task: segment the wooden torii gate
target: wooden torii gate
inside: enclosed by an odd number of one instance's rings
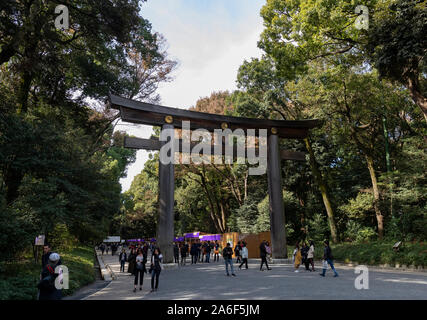
[[[267,167],[272,254],[274,259],[287,258],[285,220],[281,180],[281,159],[301,161],[305,161],[305,153],[279,149],[279,138],[300,139],[307,137],[309,130],[321,124],[318,120],[301,120],[295,121],[259,119],[228,116],[185,110],[146,103],[113,95],[109,95],[109,107],[119,110],[122,121],[157,126],[161,126],[162,130],[182,128],[182,121],[190,121],[190,130],[205,129],[212,132],[216,129],[242,129],[246,132],[250,129],[267,129]],[[159,212],[157,228],[157,242],[163,254],[165,263],[173,262],[174,214],[174,163],[164,164],[159,160]],[[158,150],[168,142],[155,139],[125,138],[125,147],[137,149]],[[181,144],[180,139],[174,143]]]

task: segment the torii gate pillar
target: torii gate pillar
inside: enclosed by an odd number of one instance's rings
[[[272,257],[276,259],[283,259],[287,258],[286,236],[285,221],[283,198],[282,194],[281,173],[281,161],[279,145],[279,135],[273,133],[269,135],[267,145],[267,169],[268,181],[269,201],[271,241],[272,243]]]
[[[174,229],[174,163],[163,164],[159,159],[159,213],[157,227],[157,244],[159,247],[163,256],[163,263],[173,263],[173,257],[174,259],[173,251]],[[170,129],[174,129],[173,124],[164,124],[161,130]],[[161,143],[162,146],[168,142],[163,140]]]

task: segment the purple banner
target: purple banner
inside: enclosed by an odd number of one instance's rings
[[[184,237],[187,238],[199,238],[199,236],[200,232],[196,232],[192,233],[188,233],[184,234]]]

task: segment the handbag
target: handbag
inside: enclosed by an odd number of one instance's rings
[[[328,264],[326,260],[323,260],[323,269],[327,269],[328,268]]]

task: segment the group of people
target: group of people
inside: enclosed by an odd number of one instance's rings
[[[120,248],[120,244],[119,243],[115,243],[109,244],[101,243],[98,247],[102,254],[103,256],[105,251],[107,255],[108,254],[110,250],[110,248],[113,257]]]
[[[236,259],[235,263],[239,264],[239,271],[244,267],[248,270],[248,260],[249,254],[247,246],[244,241],[239,241],[233,249],[229,242],[222,250],[218,241],[213,242],[209,241],[203,242],[196,240],[190,246],[187,242],[181,243],[175,243],[173,248],[175,264],[185,265],[188,252],[191,257],[191,264],[195,264],[199,262],[209,263],[211,254],[214,254],[214,262],[219,261],[220,251],[224,260],[226,276],[236,276],[233,264],[233,253]],[[128,261],[128,267],[127,272],[134,276],[134,287],[133,291],[136,292],[139,283],[139,290],[142,290],[144,274],[151,274],[151,292],[157,291],[159,283],[159,278],[162,268],[162,255],[159,248],[153,243],[146,243],[142,246],[129,246],[130,253],[128,255],[124,247],[119,255],[120,267],[120,272],[125,272],[125,265]],[[293,260],[295,272],[299,272],[300,265],[304,264],[306,271],[315,272],[314,261],[315,246],[314,241],[304,242],[296,244],[293,254]],[[335,277],[339,276],[334,267],[332,252],[327,239],[324,243],[323,266],[323,272],[319,274],[324,277],[328,266],[330,265]],[[271,270],[268,264],[268,257],[271,256],[271,248],[268,241],[263,240],[259,247],[259,251],[261,260],[260,271],[264,271],[264,264],[267,270]],[[150,260],[150,266],[147,271],[146,265],[148,260]],[[151,255],[150,259],[147,258],[150,253]]]
[[[216,242],[206,241],[202,242],[199,240],[197,240],[190,245],[189,247],[188,243],[178,243],[180,244],[175,243],[174,249],[175,254],[180,251],[181,255],[181,265],[185,264],[185,259],[188,252],[190,253],[191,257],[191,264],[196,264],[197,262],[201,262],[210,263],[210,260],[212,253],[214,258],[214,262],[220,261],[219,260],[220,245],[217,240]],[[175,255],[175,262],[177,258]]]
[[[314,243],[311,239],[310,243],[304,242],[301,244],[297,241],[293,254],[293,259],[295,270],[295,272],[299,272],[299,266],[304,263],[306,271],[315,272],[314,263],[314,254],[315,248]],[[334,277],[338,277],[338,274],[334,267],[333,260],[332,251],[329,245],[329,241],[325,239],[324,243],[323,262],[321,277],[325,275],[329,264],[334,273]],[[309,269],[311,264],[311,270]]]
[[[128,268],[127,272],[134,276],[134,287],[133,291],[136,292],[138,283],[139,283],[139,290],[142,290],[144,274],[151,274],[151,292],[158,291],[159,279],[162,268],[162,262],[163,256],[161,253],[159,248],[153,243],[145,243],[142,247],[141,245],[135,246],[133,245],[129,246],[129,256],[124,247],[119,255],[120,272],[125,272],[125,265],[128,261]],[[150,266],[147,271],[148,256],[150,252]]]

